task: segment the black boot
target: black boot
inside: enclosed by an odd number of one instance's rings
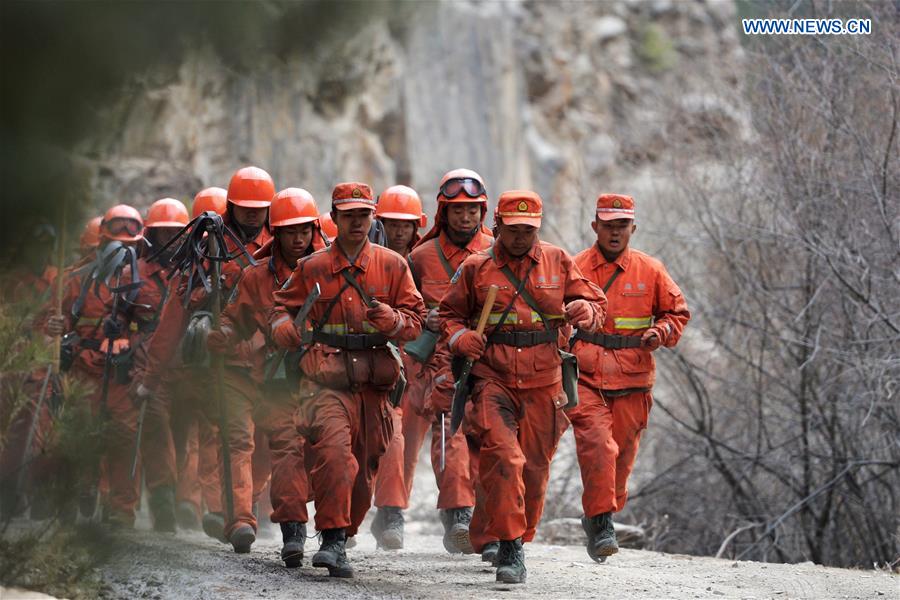
[[[607,512],[595,516],[590,518],[586,517],[582,517],[582,525],[588,537],[587,544],[587,551],[590,557],[597,562],[605,562],[606,558],[618,552],[618,548],[611,513]]]
[[[158,532],[175,533],[176,529],[175,500],[175,492],[173,488],[169,486],[161,486],[151,491],[149,502],[149,507],[153,522],[153,529]]]
[[[205,534],[210,537],[218,540],[224,543],[228,543],[228,541],[224,534],[225,524],[224,515],[219,512],[211,512],[205,514],[202,519],[202,527]]]
[[[457,553],[470,554],[475,553],[469,537],[469,529],[472,517],[473,509],[470,507],[462,507],[458,508],[450,509],[440,511],[440,516],[444,529],[443,544],[446,550],[452,554]]]
[[[404,521],[402,510],[397,507],[379,507],[377,511],[376,515],[371,524],[371,531],[376,540],[377,547],[392,550],[403,549],[403,537]]]
[[[183,500],[178,503],[176,510],[176,517],[178,528],[185,530],[196,530],[200,528],[200,523],[197,511],[193,503]]]
[[[526,569],[524,561],[524,553],[523,544],[520,537],[515,540],[509,541],[500,541],[496,564],[497,565],[496,578],[498,582],[511,584],[524,583],[526,578]]]
[[[321,532],[322,536],[322,542],[319,549],[313,556],[312,563],[313,567],[328,568],[330,577],[352,578],[355,574],[346,556],[345,547],[346,536],[343,528],[325,530]]]
[[[481,558],[482,562],[490,563],[495,567],[500,544],[498,541],[493,541],[485,544],[482,549]]]
[[[255,532],[251,526],[246,524],[241,524],[230,533],[229,540],[233,547],[235,553],[249,553],[252,545],[255,542],[256,538]]]
[[[288,522],[280,523],[283,540],[283,547],[281,551],[281,558],[284,562],[286,567],[291,568],[296,568],[301,566],[303,557],[303,552],[306,536],[306,528],[305,523],[297,522]]]

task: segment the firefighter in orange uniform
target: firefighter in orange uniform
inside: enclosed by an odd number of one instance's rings
[[[222,386],[228,403],[232,459],[231,463],[232,491],[222,489],[223,501],[219,508],[225,505],[225,495],[232,493],[235,512],[230,521],[226,518],[221,538],[230,541],[236,553],[247,553],[255,540],[256,522],[253,505],[267,483],[270,471],[267,445],[258,438],[247,442],[240,426],[243,421],[235,410],[254,406],[259,391],[251,372],[261,369],[265,351],[265,337],[258,333],[251,340],[242,342],[226,355]],[[272,239],[267,223],[268,208],[275,193],[274,184],[268,173],[259,167],[249,166],[237,170],[229,182],[224,222],[238,237],[249,253],[253,254]],[[166,303],[147,352],[147,363],[138,395],[149,395],[158,392],[164,373],[182,341],[192,315],[206,309],[208,298],[200,287],[193,292],[186,309],[180,294],[171,294],[171,300]],[[185,363],[191,372],[190,379],[206,389],[199,399],[204,405],[204,412],[212,423],[216,418],[218,407],[211,406],[209,370],[198,365]],[[244,267],[248,264],[243,255],[222,265],[223,298],[228,298],[240,281]],[[204,517],[204,531],[219,538],[217,511],[212,511],[208,519]],[[228,253],[235,253],[238,247],[228,238]],[[223,471],[223,455],[219,451],[219,474]],[[253,469],[244,468],[252,459]],[[167,452],[171,460],[174,453]]]
[[[420,352],[415,353],[426,362],[420,378],[426,393],[410,408],[423,418],[417,420],[404,414],[404,430],[406,438],[406,486],[411,490],[416,462],[427,427],[431,428],[431,461],[439,491],[437,506],[444,529],[443,544],[448,553],[473,553],[469,528],[476,500],[475,485],[477,478],[477,444],[473,439],[471,445],[462,431],[451,437],[449,413],[454,381],[450,368],[451,354],[443,343],[436,343],[434,353],[427,358]],[[441,178],[437,199],[438,205],[434,225],[409,256],[412,272],[429,310],[426,331],[414,346],[429,339],[434,341],[439,335],[438,304],[450,285],[453,275],[466,258],[489,248],[494,239],[484,224],[487,211],[487,194],[480,174],[468,169],[453,169]]]
[[[318,227],[318,214],[314,198],[304,189],[288,188],[275,195],[270,208],[269,222],[275,238],[254,255],[260,263],[245,270],[234,298],[224,310],[219,330],[210,332],[206,342],[211,352],[223,353],[258,334],[264,335],[269,331],[267,318],[274,301],[274,293],[287,282],[298,260],[325,245]],[[284,544],[280,555],[287,567],[299,567],[302,561],[304,543],[306,536],[308,485],[304,461],[304,439],[298,435],[292,418],[297,408],[282,369],[277,373],[268,365],[263,372],[254,372],[254,383],[264,386],[264,393],[256,406],[244,407],[231,413],[242,420],[236,427],[243,432],[243,439],[234,443],[233,447],[244,447],[251,441],[256,425],[266,431],[272,458],[270,496],[273,509],[271,521],[280,524]],[[268,344],[266,356],[277,356],[277,349]]]
[[[76,378],[93,383],[95,388],[90,400],[93,414],[105,415],[109,420],[105,432],[103,463],[99,472],[84,473],[85,485],[80,504],[81,513],[87,517],[94,515],[95,485],[108,486],[108,494],[103,498],[104,518],[110,525],[132,527],[139,498],[139,484],[131,475],[131,453],[137,428],[137,409],[132,405],[124,377],[129,368],[127,359],[131,351],[128,333],[136,331],[136,323],[129,320],[125,299],[133,299],[133,290],[122,290],[117,313],[112,315],[114,290],[106,285],[93,286],[87,279],[91,275],[90,263],[79,271],[75,271],[65,284],[62,314],[48,317],[45,332],[55,337],[71,331],[77,334],[76,342],[66,348],[71,360],[71,372]],[[131,246],[142,242],[143,222],[138,210],[126,205],[117,205],[106,211],[100,226],[101,248],[114,241]],[[105,361],[111,339],[113,366],[109,370],[108,396],[105,405],[101,407],[101,390]],[[129,277],[120,279],[123,288],[134,281]]]
[[[167,284],[166,301],[157,320],[157,328],[164,332],[158,343],[150,340],[137,355],[139,380],[157,383],[145,385],[144,390],[154,389],[154,393],[148,397],[141,451],[148,460],[143,461],[146,485],[152,497],[157,489],[167,491],[155,493],[162,499],[168,496],[168,490],[175,489],[175,515],[178,526],[184,529],[196,528],[203,504],[208,512],[203,517],[203,530],[211,537],[222,540],[224,528],[218,467],[218,442],[215,428],[202,408],[209,389],[207,370],[198,366],[186,367],[177,359],[168,364],[169,355],[162,351],[176,352],[177,336],[171,334],[174,313],[184,313],[177,290],[180,281],[176,277]],[[197,193],[192,204],[191,220],[208,210],[224,215],[226,211],[226,189],[211,186]],[[171,513],[165,505],[154,512],[163,513],[162,522],[171,521]],[[166,256],[161,259],[161,275],[165,276]],[[161,504],[151,502],[151,514],[154,507]],[[159,518],[153,514],[155,528]],[[174,341],[171,348],[164,343]]]
[[[409,383],[400,405],[394,412],[393,423],[393,436],[384,455],[380,461],[374,489],[374,502],[377,512],[371,526],[378,547],[388,549],[399,549],[403,547],[403,519],[402,510],[408,508],[409,492],[404,475],[405,421],[419,425],[416,431],[424,432],[427,422],[412,412],[408,405],[410,396],[421,396],[424,392],[419,384],[422,380],[420,376],[421,365],[402,351],[405,373]],[[419,238],[418,228],[425,225],[427,218],[423,213],[421,200],[414,189],[402,185],[396,185],[387,189],[379,196],[375,216],[383,224],[387,247],[406,259]],[[411,419],[404,416],[409,412]]]
[[[332,216],[339,232],[333,245],[300,261],[286,287],[275,294],[275,305],[268,318],[276,345],[290,350],[305,346],[298,364],[303,376],[298,390],[302,407],[298,417],[298,429],[304,434],[314,454],[310,476],[315,497],[316,527],[322,534],[322,543],[312,562],[313,566],[328,568],[331,577],[353,577],[353,571],[345,552],[346,536],[355,534],[371,503],[373,478],[392,434],[392,412],[389,398],[400,377],[401,359],[387,342],[401,343],[415,339],[421,331],[425,308],[405,261],[394,252],[371,243],[368,238],[376,204],[370,186],[360,183],[341,183],[332,192]],[[319,284],[322,294],[312,306],[307,318],[312,327],[310,342],[300,336],[307,328],[295,326],[294,319],[315,284]]]
[[[172,251],[161,254],[156,253],[189,222],[188,212],[184,204],[174,198],[164,198],[153,203],[148,210],[145,222],[144,236],[151,246],[138,261],[139,279],[144,282],[134,301],[133,320],[137,325],[137,331],[132,333],[130,344],[139,357],[145,353],[169,293],[169,284],[166,280],[165,270]],[[146,456],[150,458],[145,465],[145,479],[150,496],[149,505],[154,530],[175,533],[176,524],[174,483],[160,474],[163,455],[154,453],[155,449],[152,442]],[[137,365],[143,364],[143,359],[136,358]],[[141,399],[135,398],[140,406]],[[147,419],[145,415],[145,432]]]
[[[464,426],[480,443],[479,478],[486,497],[476,507],[471,528],[499,540],[496,580],[506,583],[523,583],[526,575],[522,542],[532,540],[541,515],[552,455],[567,424],[559,347],[568,325],[592,332],[601,326],[605,312],[605,299],[601,291],[584,277],[564,250],[538,240],[537,234],[542,218],[542,201],[535,192],[519,190],[502,193],[499,200],[498,238],[491,250],[466,258],[440,304],[440,317],[449,348],[454,354],[475,361],[471,373],[475,380]],[[491,284],[500,288],[491,310],[490,330],[481,336],[474,329]],[[484,539],[471,539],[477,551],[484,543]],[[484,526],[477,526],[479,519],[486,519]]]
[[[591,223],[597,237],[596,244],[578,254],[574,260],[586,277],[604,289],[608,299],[608,315],[601,331],[593,333],[580,330],[576,333],[572,350],[578,357],[581,370],[578,385],[580,405],[567,413],[573,426],[584,488],[582,525],[588,535],[587,552],[594,560],[601,561],[618,551],[611,514],[624,509],[627,497],[627,480],[633,468],[642,432],[646,428],[652,403],[651,389],[655,378],[653,351],[661,346],[674,347],[690,317],[685,298],[660,261],[628,246],[630,237],[635,230],[633,198],[624,195],[604,194],[597,199],[596,219]]]

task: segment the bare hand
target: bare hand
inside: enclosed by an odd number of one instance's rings
[[[440,330],[440,320],[438,316],[438,308],[436,307],[429,311],[428,315],[427,315],[425,324],[426,328],[433,332],[438,333]]]
[[[65,317],[62,315],[53,315],[48,318],[46,329],[51,336],[62,336],[65,332]]]

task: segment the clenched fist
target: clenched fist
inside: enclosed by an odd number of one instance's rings
[[[301,345],[301,335],[297,328],[292,321],[286,320],[273,329],[272,334],[272,339],[278,347],[286,349],[295,349]]]
[[[587,300],[582,299],[578,299],[568,303],[565,307],[566,320],[576,328],[585,330],[590,332],[597,328],[594,322],[594,311],[591,305]]]
[[[366,317],[370,324],[382,333],[388,335],[393,334],[397,326],[399,318],[398,314],[388,305],[374,300],[373,306],[367,309],[366,313]]]
[[[229,326],[223,326],[219,329],[210,331],[207,337],[207,347],[209,351],[218,354],[225,354],[234,344],[234,332]]]
[[[65,331],[65,317],[62,315],[53,315],[48,318],[46,328],[48,334],[52,336],[61,336]]]
[[[455,353],[462,355],[471,360],[476,361],[481,358],[486,348],[487,339],[484,335],[472,330],[466,330],[456,341],[454,348]]]
[[[662,340],[659,330],[655,327],[651,327],[644,332],[641,337],[641,341],[643,346],[651,351],[655,350],[660,347]]]

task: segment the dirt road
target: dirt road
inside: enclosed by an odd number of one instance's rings
[[[405,549],[397,552],[377,551],[367,528],[360,535],[359,545],[348,552],[357,574],[354,580],[333,580],[324,575],[325,571],[308,566],[318,540],[309,540],[302,568],[287,571],[278,560],[279,542],[274,537],[258,541],[249,555],[235,555],[230,548],[197,534],[162,535],[144,531],[126,533],[117,558],[101,569],[110,597],[164,599],[225,599],[266,598],[279,599],[314,598],[511,598],[845,598],[900,598],[900,578],[885,573],[834,569],[810,565],[783,565],[730,561],[625,549],[603,566],[590,561],[582,547],[526,544],[528,583],[517,586],[496,584],[493,571],[475,556],[451,556],[443,551],[439,535],[416,532],[415,523],[409,526]]]

